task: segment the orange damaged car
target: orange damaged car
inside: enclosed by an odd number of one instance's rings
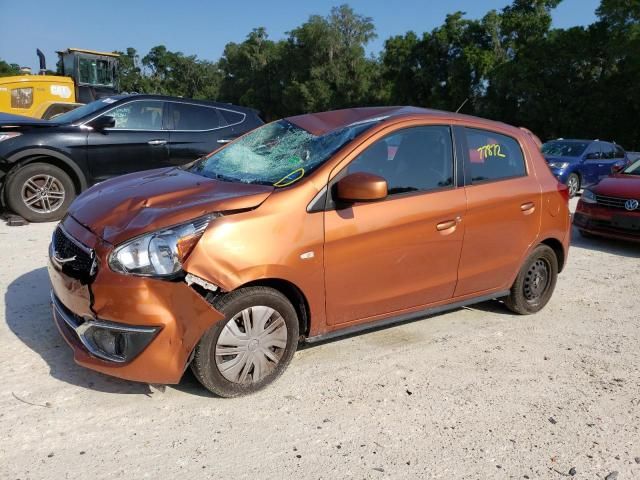
[[[507,307],[520,314],[536,313],[548,303],[567,257],[570,235],[568,192],[551,174],[530,132],[504,124],[462,115],[411,107],[354,108],[292,117],[262,126],[190,165],[131,174],[100,183],[79,196],[53,234],[49,255],[53,317],[61,333],[72,348],[77,364],[117,377],[150,383],[177,384],[189,366],[206,389],[226,398],[256,391],[275,380],[289,364],[300,342],[313,342],[404,321],[490,299],[502,299]]]

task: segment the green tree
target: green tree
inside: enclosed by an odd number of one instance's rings
[[[20,66],[14,63],[10,64],[3,60],[0,60],[0,77],[19,75],[20,71]]]

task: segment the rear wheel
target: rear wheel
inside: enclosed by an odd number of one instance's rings
[[[580,189],[581,184],[580,179],[580,177],[575,173],[571,173],[568,178],[567,183],[570,198],[571,198],[575,197]]]
[[[524,315],[538,312],[548,303],[554,291],[557,279],[558,269],[558,261],[554,251],[546,245],[539,245],[529,256],[524,263],[511,289],[510,295],[506,298],[505,303],[508,308],[516,313]]]
[[[24,165],[8,175],[5,192],[7,205],[17,214],[31,222],[39,222],[56,221],[62,218],[75,197],[75,187],[69,175],[60,168],[50,164],[37,162]]]
[[[271,383],[281,375],[290,362],[297,347],[299,331],[298,319],[294,308],[285,296],[276,290],[265,287],[248,287],[229,293],[214,303],[214,307],[226,317],[213,326],[202,338],[197,346],[191,367],[196,377],[208,390],[222,397],[233,397],[255,392]]]

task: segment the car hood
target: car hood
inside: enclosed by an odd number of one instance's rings
[[[576,161],[577,161],[578,157],[568,157],[552,156],[548,156],[544,155],[544,157],[547,162],[547,163],[556,162],[560,163],[561,162],[567,162],[572,163]]]
[[[57,123],[56,122],[19,115],[10,114],[6,113],[0,113],[0,128],[6,128],[26,126],[29,127],[36,127],[40,126],[45,127],[49,127]]]
[[[640,176],[623,174],[616,174],[605,178],[599,182],[596,186],[589,188],[595,193],[599,195],[636,199],[640,200]]]
[[[210,179],[176,168],[165,168],[121,176],[96,185],[79,196],[69,208],[69,215],[104,240],[112,244],[116,244],[141,234],[184,222],[209,213],[243,210],[257,207],[270,195],[274,188],[270,186],[225,182]]]

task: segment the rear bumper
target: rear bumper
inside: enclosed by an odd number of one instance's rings
[[[49,270],[52,287],[53,318],[58,329],[73,351],[75,363],[105,374],[125,379],[149,383],[172,384],[179,382],[189,361],[192,352],[202,335],[223,316],[183,281],[170,282],[150,278],[122,275],[112,272],[103,260],[95,277],[89,284],[84,284],[64,273],[50,259]],[[154,335],[149,343],[136,355],[123,361],[110,361],[100,357],[81,336],[82,326],[85,322],[100,324],[104,322],[118,327],[141,331],[153,329]],[[111,247],[95,240],[84,244],[95,249],[98,260],[104,259]],[[77,238],[82,236],[80,231],[73,232],[79,227],[65,220],[65,229]]]
[[[586,204],[580,200],[573,218],[573,224],[579,229],[595,235],[622,240],[636,242],[640,242],[640,212],[630,212],[620,209],[607,208],[596,205]],[[628,224],[622,225],[619,219],[628,219]]]

